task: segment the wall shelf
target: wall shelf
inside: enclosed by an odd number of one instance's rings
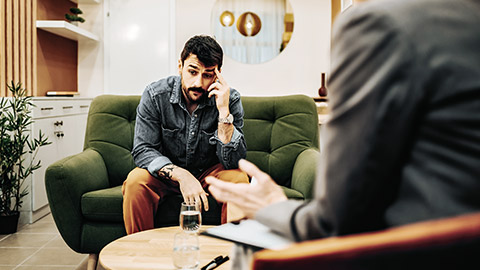
[[[99,41],[99,37],[90,32],[65,21],[61,20],[37,20],[36,25],[38,29],[41,29],[63,37],[70,39],[79,41],[84,40],[88,40]]]
[[[79,4],[99,4],[100,2],[100,0],[69,0],[72,2]]]

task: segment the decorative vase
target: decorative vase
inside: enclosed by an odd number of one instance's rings
[[[323,98],[326,98],[327,96],[327,89],[325,83],[325,73],[321,73],[321,86],[318,91],[319,96]]]
[[[6,216],[0,215],[0,234],[9,234],[17,232],[18,223],[20,214],[19,212],[14,213],[16,214]]]

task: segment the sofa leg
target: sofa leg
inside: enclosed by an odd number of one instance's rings
[[[87,265],[87,270],[95,270],[97,267],[98,258],[98,254],[89,254]]]

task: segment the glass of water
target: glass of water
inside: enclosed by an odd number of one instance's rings
[[[196,233],[199,231],[201,224],[201,216],[200,205],[197,203],[191,204],[184,202],[182,202],[180,213],[180,218],[179,220],[180,226],[184,232],[189,233]]]
[[[176,269],[196,269],[199,264],[199,244],[198,235],[184,232],[180,232],[175,234],[174,238],[173,255],[173,263]]]

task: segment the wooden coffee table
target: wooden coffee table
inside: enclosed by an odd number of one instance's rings
[[[173,240],[175,233],[182,231],[178,225],[174,227],[168,227],[149,230],[125,236],[110,243],[101,250],[99,257],[100,264],[106,269],[112,269],[116,270],[127,269],[131,270],[138,269],[175,269],[172,258],[173,248]],[[224,256],[229,255],[234,243],[218,239],[199,235],[200,253],[200,260],[199,269],[216,257],[220,255]],[[230,260],[215,269],[230,269]],[[202,226],[201,231],[206,229],[214,226]]]

